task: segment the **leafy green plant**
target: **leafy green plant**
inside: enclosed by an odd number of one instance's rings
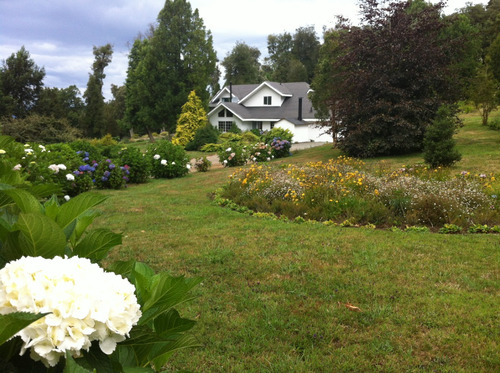
[[[151,175],[151,163],[144,153],[141,152],[138,148],[134,147],[122,148],[119,154],[121,163],[122,164],[129,167],[129,182],[138,184],[147,182]]]
[[[183,176],[187,174],[189,170],[187,166],[189,163],[189,158],[183,147],[179,145],[174,145],[170,142],[166,140],[160,140],[155,143],[150,145],[147,150],[149,159],[152,165],[152,176],[156,178],[174,178]]]
[[[247,158],[248,153],[245,147],[241,146],[240,144],[234,143],[228,143],[229,147],[221,149],[218,152],[219,161],[226,167],[233,167],[240,166],[244,165],[247,161],[248,157]]]
[[[97,188],[104,189],[121,189],[125,187],[128,180],[129,166],[120,166],[112,161],[111,159],[103,160],[96,165],[94,174],[95,184]]]
[[[187,150],[199,150],[207,144],[216,144],[218,140],[219,136],[219,131],[209,123],[208,124],[198,129],[195,134],[193,140],[188,143],[185,148]]]
[[[275,138],[279,138],[283,140],[285,140],[291,143],[293,139],[293,134],[290,130],[286,129],[283,129],[279,127],[275,127],[269,131],[264,132],[261,136],[263,142],[267,143],[265,144],[270,144],[273,140]]]
[[[202,280],[195,278],[173,277],[166,273],[156,273],[147,265],[133,261],[115,263],[109,266],[111,271],[128,279],[135,287],[136,296],[141,308],[142,316],[130,332],[130,336],[116,346],[112,352],[103,353],[98,345],[94,344],[77,354],[67,352],[64,359],[51,369],[23,354],[19,356],[22,342],[15,337],[18,332],[36,320],[43,318],[46,314],[26,314],[12,313],[0,315],[0,367],[8,371],[55,372],[129,372],[151,372],[160,370],[176,350],[196,345],[194,338],[187,333],[194,325],[194,321],[182,318],[174,307],[190,298],[188,292]],[[104,228],[88,229],[99,214],[92,209],[107,198],[96,194],[84,193],[61,205],[55,196],[42,204],[31,193],[8,184],[0,184],[0,269],[4,268],[6,264],[27,256],[51,259],[63,256],[85,258],[97,263],[106,258],[110,250],[115,246],[121,244],[122,236]],[[68,319],[68,325],[75,321]]]
[[[457,234],[462,232],[462,228],[461,227],[454,224],[444,224],[444,226],[443,227],[439,229],[439,233],[446,234]]]
[[[487,225],[475,224],[468,228],[468,232],[471,233],[489,233],[493,230]]]
[[[212,164],[213,163],[209,160],[208,160],[206,156],[205,156],[197,159],[196,159],[194,167],[199,172],[207,172],[210,168]]]

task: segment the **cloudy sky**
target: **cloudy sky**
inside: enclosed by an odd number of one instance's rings
[[[113,62],[105,69],[106,76],[104,94],[107,99],[111,98],[110,84],[121,85],[125,82],[129,47],[138,33],[146,31],[149,24],[154,23],[158,14],[165,4],[165,0],[0,0],[0,61],[5,60],[24,45],[37,65],[45,68],[46,74],[44,81],[45,86],[63,88],[74,85],[84,92],[93,60],[92,46],[100,46],[110,43],[114,46]],[[267,35],[286,32],[294,33],[297,28],[314,25],[319,36],[324,26],[333,27],[336,15],[343,15],[356,23],[359,9],[357,0],[189,0],[193,9],[197,8],[206,28],[211,31],[214,39],[214,47],[220,61],[230,52],[238,40],[260,50],[263,56],[267,53]],[[488,0],[449,0],[445,13],[450,13],[469,2],[486,4]]]

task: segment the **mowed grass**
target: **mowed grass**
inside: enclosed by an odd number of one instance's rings
[[[194,299],[180,307],[181,315],[198,320],[193,331],[201,347],[177,352],[167,367],[167,372],[184,369],[199,372],[500,372],[500,235],[447,235],[289,223],[260,219],[216,206],[210,199],[210,194],[227,181],[232,169],[215,169],[205,173],[194,173],[180,179],[155,181],[123,190],[101,192],[111,196],[101,207],[103,214],[94,225],[105,226],[124,234],[123,244],[112,252],[111,260],[136,259],[147,263],[157,270],[165,270],[175,275],[200,276],[205,281],[193,291]],[[500,172],[500,133],[483,128],[472,116],[458,134],[457,139],[464,158],[455,168],[478,172]],[[299,163],[322,160],[338,156],[338,151],[325,146],[299,152],[285,161]],[[407,157],[384,159],[384,164],[399,167],[403,164],[422,162],[422,154]],[[347,303],[360,308],[360,312],[349,310]]]

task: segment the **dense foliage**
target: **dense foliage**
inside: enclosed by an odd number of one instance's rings
[[[180,145],[184,147],[194,139],[196,132],[207,124],[207,115],[202,103],[194,90],[189,95],[186,103],[182,106],[181,113],[177,121],[176,133],[171,142],[175,145]]]
[[[216,66],[216,54],[213,48],[212,34],[205,27],[197,9],[193,11],[189,2],[185,0],[167,0],[163,8],[158,15],[158,23],[149,39],[136,40],[129,56],[129,66],[126,84],[127,88],[126,109],[123,124],[137,132],[148,133],[152,137],[152,133],[165,129],[169,132],[174,132],[178,116],[191,91],[196,91],[203,103],[208,102],[209,93],[206,88],[210,85]]]
[[[356,27],[343,23],[339,25],[336,37],[324,40],[336,44],[325,46],[333,55],[321,55],[328,60],[321,62],[328,65],[321,70],[325,74],[331,74],[333,80],[319,76],[314,89],[322,91],[320,106],[332,108],[336,118],[341,124],[340,130],[341,139],[339,146],[350,155],[365,157],[386,154],[407,153],[421,149],[426,127],[434,118],[440,105],[444,103],[453,103],[463,96],[463,80],[459,78],[468,66],[460,66],[467,52],[472,49],[467,47],[474,42],[467,23],[460,29],[453,28],[454,20],[441,18],[443,3],[433,5],[420,1],[390,3],[386,8],[380,8],[377,1],[367,0],[362,3],[362,27]]]

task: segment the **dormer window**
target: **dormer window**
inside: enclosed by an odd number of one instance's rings
[[[272,105],[272,96],[264,96],[264,105]]]

